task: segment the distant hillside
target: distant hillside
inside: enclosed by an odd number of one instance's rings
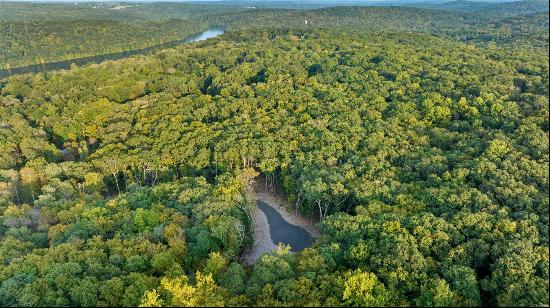
[[[360,31],[422,32],[470,43],[486,43],[493,42],[501,46],[506,45],[533,47],[548,47],[548,15],[544,13],[526,14],[491,14],[422,8],[393,6],[389,7],[346,7],[345,6],[308,10],[261,9],[221,14],[208,15],[198,18],[207,23],[222,25],[231,30],[257,28],[281,28],[290,27],[309,28],[350,29]]]
[[[464,12],[492,13],[499,14],[528,14],[544,12],[548,12],[549,6],[549,0],[530,0],[499,3],[491,2],[482,2],[462,0],[458,0],[440,4],[420,4],[415,6],[419,7],[432,8],[451,11]]]
[[[123,20],[135,22],[136,21],[165,19],[170,18],[187,18],[206,14],[217,13],[222,13],[228,11],[242,10],[244,9],[227,4],[219,3],[210,4],[206,3],[181,3],[169,2],[141,3],[131,2],[127,3],[99,2],[65,3],[40,3],[18,2],[0,2],[0,21],[18,21],[16,22],[37,21],[88,20],[114,20],[119,21]]]
[[[219,13],[244,9],[220,4],[192,3],[111,3],[107,2],[63,3],[0,2],[0,68],[15,67],[98,55],[144,48],[180,39],[204,29],[208,26],[188,19],[210,13]]]
[[[95,2],[79,3],[0,3],[0,67],[14,67],[144,48],[178,39],[205,29],[209,25],[220,25],[232,30],[266,28],[333,28],[362,31],[422,32],[466,42],[479,44],[494,43],[500,46],[548,47],[548,0],[530,0],[510,3],[497,3],[458,1],[420,6],[342,6],[311,9],[291,9],[254,7],[220,2],[210,4],[200,3],[104,3]],[[281,5],[286,2],[261,2]]]

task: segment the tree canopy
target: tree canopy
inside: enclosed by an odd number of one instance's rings
[[[262,26],[252,31],[234,26],[221,38],[114,61],[57,71],[13,76],[0,81],[0,302],[2,306],[525,306],[549,305],[549,156],[548,57],[545,48],[535,47],[539,42],[526,34],[520,39],[534,44],[529,48],[485,44],[475,45],[426,31],[366,30],[356,27],[331,30],[322,27]],[[294,253],[282,245],[247,268],[239,257],[253,242],[246,186],[257,176],[272,178],[301,213],[317,219],[323,235],[313,247]]]

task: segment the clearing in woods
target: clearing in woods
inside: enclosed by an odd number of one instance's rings
[[[286,203],[283,197],[275,193],[270,188],[266,189],[264,185],[253,185],[253,196],[255,204],[258,204],[251,209],[251,216],[253,224],[254,245],[244,255],[244,260],[246,264],[250,265],[262,255],[275,249],[278,243],[289,244],[292,252],[299,251],[310,246],[320,235],[320,231],[314,225],[312,220],[294,212],[289,210],[284,206]]]

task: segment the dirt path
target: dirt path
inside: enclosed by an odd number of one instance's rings
[[[255,205],[251,210],[251,215],[253,223],[253,230],[254,242],[253,247],[244,253],[243,258],[245,264],[250,265],[262,255],[271,251],[276,248],[276,245],[274,244],[270,234],[270,227],[266,215]],[[293,212],[289,211],[281,205],[285,203],[281,198],[263,190],[256,190],[253,196],[256,205],[256,201],[262,201],[274,209],[290,224],[303,228],[311,237],[313,241],[320,237],[320,231],[313,224],[310,220],[300,215],[297,215]]]

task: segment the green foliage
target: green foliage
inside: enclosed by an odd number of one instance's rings
[[[455,1],[441,4],[401,3],[413,7],[395,6],[345,6],[329,7],[306,10],[261,9],[249,11],[234,11],[200,16],[199,20],[233,29],[248,29],[252,31],[259,27],[311,29],[335,29],[348,30],[367,29],[371,31],[402,31],[427,33],[442,37],[489,47],[494,45],[529,48],[548,48],[548,0],[536,1],[519,1],[511,3],[483,3],[464,1]]]
[[[179,40],[206,29],[207,25],[197,20],[197,16],[221,12],[243,10],[237,6],[176,3],[121,4],[109,3],[86,3],[70,4],[58,3],[52,4],[1,2],[0,10],[0,69],[17,67],[139,49]],[[123,87],[118,91],[125,91]]]
[[[402,24],[383,32],[355,29],[325,30],[313,20],[310,29],[265,28],[252,31],[233,31],[214,41],[164,50],[154,54],[64,71],[14,76],[2,81],[0,88],[0,302],[2,306],[366,306],[475,306],[548,305],[548,185],[548,58],[545,50],[470,45],[424,33],[404,33]],[[259,174],[280,184],[299,212],[319,219],[323,237],[312,247],[294,254],[282,245],[247,268],[240,263],[240,255],[252,240],[247,188]],[[298,12],[310,16],[326,14],[347,22],[351,13],[362,17],[386,10],[337,8]],[[281,11],[260,10],[257,16],[270,16],[275,24]],[[231,22],[250,22],[239,12],[225,17]],[[415,16],[424,10],[385,9]],[[537,38],[513,34],[535,46]],[[350,25],[366,25],[361,17]],[[287,10],[289,20],[299,13]],[[410,31],[432,32],[412,27]]]
[[[369,306],[386,306],[389,302],[389,294],[385,289],[384,285],[380,283],[375,275],[371,273],[364,273],[360,270],[358,270],[351,274],[349,278],[345,281],[344,286],[343,300],[350,306],[366,307]]]

